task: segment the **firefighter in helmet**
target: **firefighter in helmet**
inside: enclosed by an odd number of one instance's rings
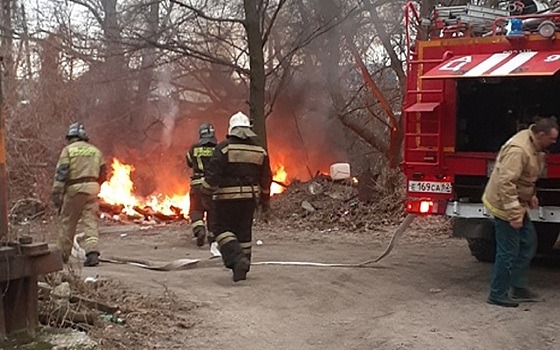
[[[72,247],[78,221],[81,219],[84,227],[85,238],[83,246],[86,253],[86,260],[83,266],[95,266],[99,264],[98,235],[98,221],[97,214],[99,205],[97,196],[100,190],[100,184],[106,180],[107,175],[106,166],[102,154],[99,149],[90,143],[84,127],[81,123],[72,123],[66,135],[67,145],[63,149],[58,160],[52,192],[52,200],[55,206],[59,211],[61,218],[61,230],[58,240],[58,245],[62,252],[64,262],[68,262]]]
[[[272,179],[268,155],[265,149],[257,144],[255,139],[257,135],[251,130],[251,124],[249,118],[239,111],[230,118],[227,139],[217,145],[209,164],[203,184],[204,191],[212,193],[216,209],[216,238],[225,266],[233,271],[233,278],[235,282],[246,279],[246,275],[250,268],[253,214],[258,204],[264,213],[270,209],[270,187]]]
[[[196,239],[197,246],[202,247],[204,244],[205,238],[208,233],[208,242],[211,246],[214,241],[214,206],[211,196],[202,192],[202,184],[207,166],[217,144],[214,127],[208,123],[203,123],[199,129],[199,140],[189,148],[186,158],[187,164],[193,171],[190,183],[190,202],[189,215],[191,219],[193,235]],[[208,229],[207,233],[204,221],[205,212]]]

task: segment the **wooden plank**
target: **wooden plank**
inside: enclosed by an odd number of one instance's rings
[[[8,335],[16,331],[26,330],[27,326],[26,319],[27,305],[24,301],[26,300],[25,282],[23,279],[9,280],[9,286],[6,291],[4,299],[4,313],[6,321],[6,331]]]
[[[7,257],[16,255],[16,249],[12,248],[14,247],[5,246],[1,246],[0,249],[0,259],[4,259]]]
[[[40,243],[21,244],[22,255],[23,254],[27,256],[37,256],[44,255],[49,253],[49,249],[47,243],[43,243],[39,242]]]
[[[32,276],[25,279],[25,291],[26,298],[25,302],[27,311],[26,316],[27,332],[31,337],[35,337],[38,324],[38,295],[37,276]]]
[[[28,277],[35,275],[35,276],[61,270],[63,266],[61,252],[57,249],[53,250],[50,250],[48,254],[37,256],[30,256],[18,255],[4,259],[0,259],[0,282]]]
[[[4,309],[4,297],[0,295],[0,342],[4,340],[5,339],[7,335],[6,326],[5,314]],[[2,292],[2,294],[6,287],[4,283],[0,283],[0,287]]]

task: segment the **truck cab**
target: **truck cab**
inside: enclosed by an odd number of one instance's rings
[[[479,261],[493,261],[495,253],[494,232],[492,218],[482,203],[481,197],[501,145],[517,132],[528,127],[536,116],[545,117],[560,116],[560,6],[542,8],[539,12],[526,14],[515,8],[520,2],[512,2],[501,8],[486,8],[472,5],[436,7],[427,26],[428,36],[426,40],[416,40],[409,48],[407,64],[407,93],[403,107],[403,121],[404,139],[403,168],[407,181],[406,212],[424,215],[446,215],[453,218],[453,235],[467,238],[472,253]],[[546,168],[536,185],[540,206],[529,213],[538,231],[540,252],[551,252],[560,232],[560,146],[554,145],[547,152]],[[409,4],[406,11],[426,26],[426,22],[419,19],[413,6]]]

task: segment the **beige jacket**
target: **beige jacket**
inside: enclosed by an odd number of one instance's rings
[[[510,221],[524,215],[530,205],[531,198],[535,193],[535,184],[544,167],[545,161],[544,153],[536,143],[534,135],[531,128],[519,132],[507,141],[502,147],[497,157],[494,169],[486,186],[482,199],[491,214],[503,220]]]
[[[84,141],[75,141],[63,148],[58,161],[53,188],[53,192],[80,193],[98,194],[100,190],[100,185],[97,181],[105,175],[101,173],[105,163],[101,151],[93,145]],[[89,181],[80,182],[80,179],[91,180]]]

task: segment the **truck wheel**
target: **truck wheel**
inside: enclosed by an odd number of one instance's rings
[[[495,240],[493,239],[472,238],[468,238],[467,240],[469,248],[471,253],[478,261],[483,262],[494,262],[495,258],[495,253],[496,249],[495,244]]]
[[[534,225],[537,232],[538,238],[538,244],[537,253],[552,253],[553,249],[555,243],[558,238],[560,231],[560,224],[547,223],[539,222],[534,222]]]

